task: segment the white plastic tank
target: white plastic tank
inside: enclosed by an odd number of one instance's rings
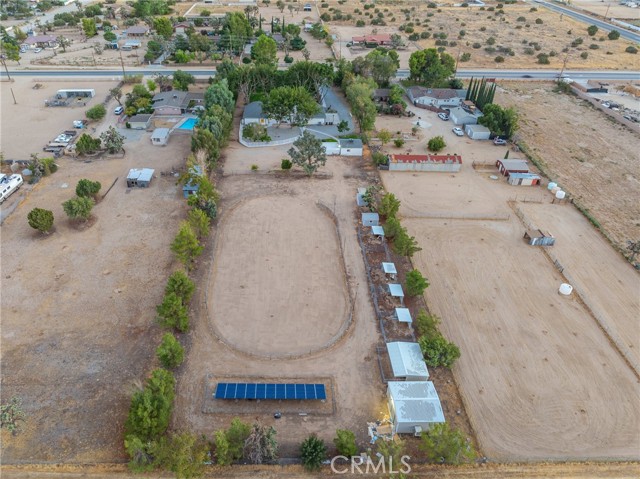
[[[559,293],[563,295],[568,296],[572,293],[573,289],[572,285],[565,283],[560,284]]]
[[[566,194],[566,192],[562,190],[556,191],[555,198],[561,200],[565,198]]]
[[[558,191],[561,191],[561,188],[557,186],[555,186],[552,190],[551,188],[551,192],[554,196]]]
[[[548,190],[552,190],[553,188],[557,186],[557,183],[553,182],[550,182],[547,187]]]

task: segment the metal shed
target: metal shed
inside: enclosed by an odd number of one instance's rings
[[[555,238],[549,233],[545,233],[540,229],[533,231],[525,231],[523,238],[526,240],[529,245],[538,246],[550,246],[555,244]]]
[[[389,381],[388,386],[388,404],[394,432],[400,434],[413,434],[417,436],[421,435],[422,431],[428,430],[432,424],[445,422],[444,413],[436,389],[431,381]]]
[[[127,187],[139,187],[144,188],[149,187],[152,180],[155,169],[143,168],[141,169],[131,169],[128,174],[126,179],[127,183]]]
[[[168,141],[170,133],[170,129],[166,128],[156,128],[153,132],[151,136],[151,141],[153,145],[160,146],[165,146]]]
[[[471,139],[478,140],[486,140],[490,139],[491,131],[486,127],[482,125],[476,124],[467,124],[465,127],[465,132]]]
[[[385,236],[384,229],[382,226],[372,226],[372,234],[375,236],[382,238]]]
[[[512,173],[529,173],[529,168],[526,160],[518,159],[500,159],[496,161],[496,168],[497,166],[501,175],[509,177]]]
[[[507,181],[510,185],[521,186],[530,186],[539,185],[541,180],[540,176],[536,174],[526,173],[511,173]]]
[[[362,225],[365,226],[378,226],[379,224],[379,217],[378,213],[362,213]]]
[[[400,322],[408,323],[412,323],[412,319],[410,311],[408,308],[395,308],[394,315],[396,319]]]
[[[390,342],[386,344],[394,377],[398,378],[402,378],[408,381],[426,381],[429,377],[429,373],[419,344],[410,342]]]

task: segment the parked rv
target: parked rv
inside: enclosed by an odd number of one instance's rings
[[[2,203],[12,194],[20,188],[23,183],[23,179],[21,175],[17,174],[13,174],[9,176],[4,174],[0,174],[0,203]]]

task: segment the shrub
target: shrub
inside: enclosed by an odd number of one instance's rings
[[[128,417],[125,426],[125,438],[137,437],[143,442],[153,441],[161,436],[167,429],[173,408],[175,381],[172,373],[163,369],[155,369],[144,388],[133,395]]]
[[[518,17],[516,21],[519,22],[526,22],[526,18],[523,16],[519,16],[521,17]]]
[[[52,211],[44,209],[38,208],[34,208],[28,213],[27,217],[29,225],[33,228],[43,233],[47,233],[53,227],[54,217]]]
[[[183,333],[188,331],[189,327],[189,320],[188,311],[181,298],[176,293],[172,292],[165,295],[161,304],[157,306],[157,322],[163,327],[170,329],[176,328],[175,329]]]
[[[94,205],[94,201],[92,198],[80,197],[76,197],[66,201],[62,205],[63,209],[70,219],[82,219],[86,221],[91,215],[91,212]]]
[[[481,33],[482,32],[486,31],[486,27],[482,26],[480,29]]]
[[[400,148],[404,145],[405,141],[405,140],[401,138],[397,138],[395,139],[394,140],[394,145],[399,148]]]
[[[99,104],[89,109],[85,112],[86,117],[92,120],[96,120],[97,121],[103,119],[106,114],[106,109],[104,105],[100,104]]]
[[[168,279],[165,289],[165,294],[175,293],[181,300],[184,305],[189,304],[190,301],[195,290],[195,284],[187,275],[183,270],[176,270]]]
[[[428,145],[427,145],[429,150],[434,152],[438,152],[440,151],[446,147],[446,143],[443,137],[441,136],[435,136],[437,137],[433,137],[428,141]]]
[[[548,55],[543,53],[541,53],[537,55],[538,63],[541,64],[548,64],[550,63]]]
[[[252,164],[250,168],[252,172],[253,171],[258,171],[259,167],[257,164]]]
[[[586,60],[588,57],[588,52],[582,52],[580,55],[581,58]]]
[[[472,48],[477,49],[479,49],[483,46],[480,43],[476,42],[474,44],[473,42]]]
[[[524,53],[528,55],[533,55],[535,52],[533,48],[527,47],[524,49]]]
[[[97,181],[93,181],[86,179],[82,179],[78,181],[75,192],[78,197],[95,198],[101,188],[101,183]]]
[[[428,281],[423,277],[419,270],[414,269],[407,273],[406,277],[405,286],[408,296],[418,296],[422,295],[424,291],[429,285]]]
[[[487,45],[493,45],[497,42],[496,41],[494,37],[489,37],[486,42]]]
[[[379,214],[387,218],[395,217],[400,207],[401,202],[397,199],[393,193],[387,193],[381,198],[380,203],[377,209]]]
[[[386,238],[393,239],[404,230],[398,219],[394,217],[389,217],[383,226],[384,231]]]
[[[281,164],[281,169],[286,171],[291,169],[293,165],[291,161],[291,160],[284,158],[286,159],[282,159]]]
[[[348,430],[344,430],[338,429],[336,432],[336,436],[333,441],[336,447],[338,454],[349,458],[358,454],[358,449],[356,444],[355,435],[352,431]]]
[[[430,38],[431,34],[431,33],[427,31],[424,31],[420,33],[420,38],[422,39],[426,39]]]
[[[471,53],[467,52],[466,52],[461,55],[460,60],[461,62],[465,62],[469,61],[471,57]]]
[[[365,22],[363,20],[359,19],[356,23],[356,27],[363,27],[365,26]]]
[[[300,447],[300,451],[302,463],[307,470],[311,471],[315,471],[319,470],[326,456],[326,447],[323,441],[313,434],[303,441]]]
[[[590,44],[589,47],[589,49],[595,50],[599,49],[599,45],[595,44]],[[631,48],[633,48],[632,46]]]
[[[535,21],[536,24],[543,24],[543,20],[539,18],[538,17]]]
[[[638,50],[636,47],[632,46],[628,46],[625,50],[626,53],[635,54],[639,53],[638,52]]]
[[[469,462],[475,458],[476,453],[471,442],[468,441],[462,431],[457,429],[452,430],[447,422],[440,424],[435,424],[423,435],[420,449],[426,454],[428,462],[442,464],[458,464],[462,462]]]
[[[382,153],[378,152],[373,152],[372,157],[373,161],[376,166],[385,165],[388,163],[388,159],[386,155]]]
[[[284,62],[288,64],[294,63],[293,62],[294,60],[292,56],[286,55],[284,58]]]
[[[428,314],[425,310],[421,310],[416,317],[414,323],[417,332],[419,337],[433,338],[441,335],[437,326],[441,323],[437,316]]]
[[[156,354],[160,362],[165,368],[170,369],[177,367],[183,362],[184,356],[184,350],[180,342],[176,339],[174,335],[170,333],[166,333],[163,337],[161,343],[156,350]]]
[[[608,34],[607,36],[609,40],[618,40],[620,37],[620,32],[616,30],[611,30]]]
[[[484,48],[484,51],[490,54],[492,54],[496,52],[496,48],[489,46]]]
[[[431,338],[424,336],[419,339],[419,343],[427,365],[433,367],[443,366],[449,368],[453,365],[456,360],[460,357],[460,350],[456,345],[448,341],[441,335]]]
[[[583,39],[580,37],[575,39],[574,39],[571,44],[572,47],[576,47],[582,44],[583,43]]]
[[[403,227],[395,235],[393,246],[394,253],[404,256],[411,257],[417,252],[421,250],[417,243],[414,237],[409,235]]]
[[[599,29],[596,25],[592,25],[588,27],[587,30],[589,36],[595,36]]]
[[[506,59],[502,56],[496,56],[494,59],[495,62],[498,63],[503,63],[505,60]]]

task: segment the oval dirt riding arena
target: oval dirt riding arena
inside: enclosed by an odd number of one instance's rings
[[[312,202],[299,197],[283,196],[268,196],[243,201],[225,212],[218,230],[213,267],[207,300],[210,318],[215,331],[225,342],[243,352],[261,356],[277,357],[306,354],[321,349],[334,341],[341,333],[349,311],[344,269],[335,226],[330,217]]]

